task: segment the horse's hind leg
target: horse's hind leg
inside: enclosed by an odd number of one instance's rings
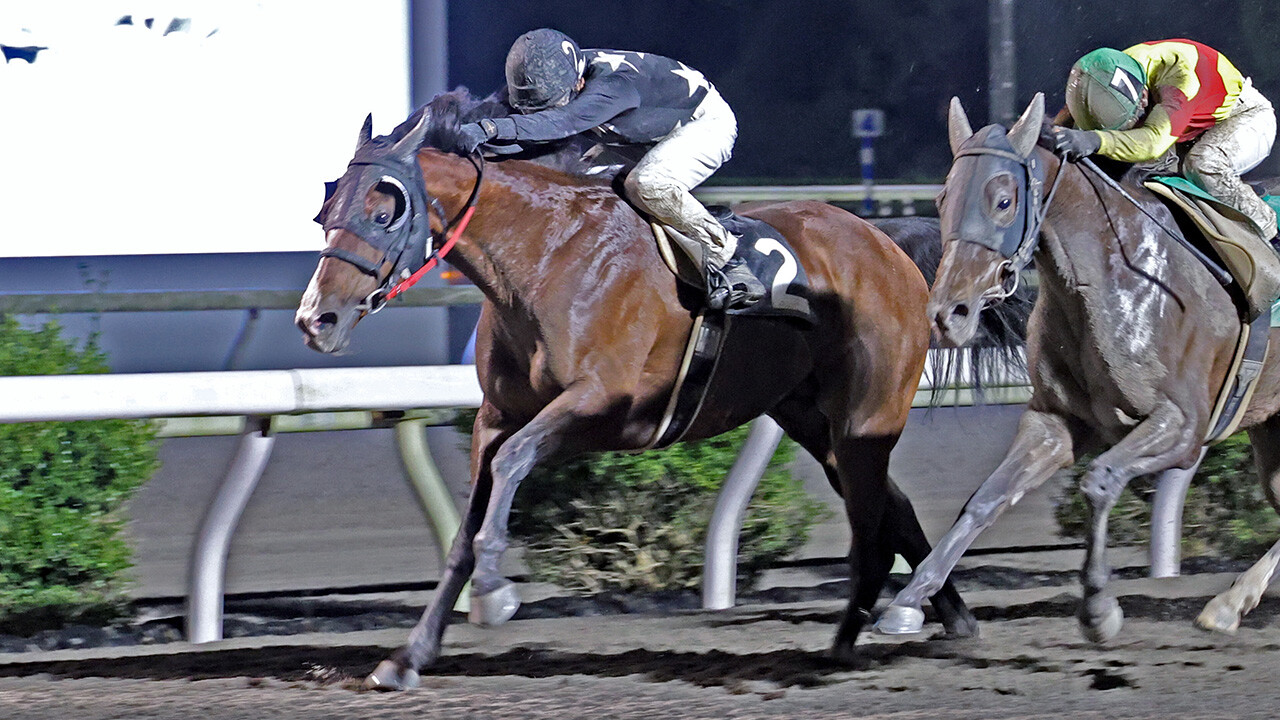
[[[1264,592],[1271,582],[1280,563],[1280,541],[1277,541],[1253,566],[1236,578],[1231,587],[1211,600],[1195,621],[1202,629],[1234,634],[1242,617],[1257,606]],[[1274,508],[1280,511],[1280,416],[1275,416],[1249,429],[1256,462],[1266,495]]]
[[[381,663],[365,680],[364,687],[368,689],[398,690],[416,686],[418,669],[433,663],[439,656],[443,634],[453,608],[475,565],[473,541],[485,518],[492,482],[490,467],[493,456],[508,434],[497,427],[499,412],[487,403],[480,408],[473,433],[472,466],[473,477],[466,514],[453,541],[440,582],[429,606],[410,633],[406,644]]]
[[[894,548],[914,568],[926,558],[932,549],[909,499],[890,478],[888,482],[890,501],[886,511],[884,526]],[[978,634],[977,620],[967,606],[949,577],[939,591],[929,598],[948,636],[955,638],[973,637]]]
[[[847,495],[832,453],[829,426],[822,414],[813,410],[813,401],[805,400],[783,402],[771,413],[785,431],[820,463],[832,488],[843,498]],[[928,554],[930,547],[909,500],[888,477],[886,472],[884,477],[886,498],[885,516],[881,526],[881,536],[886,547],[902,554],[913,566]],[[948,633],[958,637],[976,632],[976,621],[951,582],[947,581],[939,592],[930,599]],[[833,656],[850,659],[859,628],[850,627],[838,635],[832,649]],[[866,614],[857,605],[858,588],[851,585],[851,599],[846,613],[863,620]],[[873,605],[889,572],[886,568],[866,609]],[[851,547],[850,561],[852,571],[858,562]]]
[[[845,662],[854,660],[856,637],[870,618],[870,613],[888,577],[893,561],[893,549],[882,534],[886,518],[891,522],[895,519],[887,509],[890,504],[888,470],[889,454],[898,439],[895,435],[886,437],[850,437],[836,440],[836,456],[846,512],[851,525],[850,572],[851,597],[832,647],[832,656]]]

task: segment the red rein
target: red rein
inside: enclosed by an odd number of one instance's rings
[[[475,206],[471,205],[466,211],[443,246],[429,258],[424,265],[410,276],[397,284],[388,292],[386,297],[388,301],[412,287],[423,276],[437,265],[439,260],[449,252],[469,222],[475,210]]]

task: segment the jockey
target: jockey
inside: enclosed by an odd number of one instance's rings
[[[581,50],[570,37],[551,29],[537,29],[518,37],[508,54],[505,68],[509,103],[519,114],[484,119],[461,126],[465,152],[489,142],[539,143],[558,140],[589,131],[603,144],[648,146],[644,156],[629,173],[623,185],[628,199],[653,217],[706,248],[704,272],[711,304],[729,307],[751,305],[764,295],[763,285],[735,255],[737,240],[689,193],[730,158],[738,129],[733,111],[704,75],[680,62],[649,53],[599,49]]]
[[[1165,159],[1175,168],[1178,154],[1182,154],[1181,172],[1211,194],[1249,216],[1265,240],[1277,234],[1277,217],[1274,210],[1240,179],[1240,175],[1257,166],[1269,155],[1278,128],[1272,105],[1225,57],[1206,45],[1186,39],[1145,42],[1122,51],[1104,48],[1086,54],[1071,68],[1066,91],[1066,107],[1054,121],[1061,126],[1073,120],[1076,128],[1053,127],[1054,148],[1070,161],[1096,153],[1122,162],[1143,163]]]

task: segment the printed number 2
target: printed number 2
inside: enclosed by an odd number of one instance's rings
[[[793,255],[775,238],[769,237],[761,237],[756,241],[754,248],[763,255],[776,253],[782,256],[782,265],[775,275],[771,290],[771,303],[777,308],[808,314],[810,309],[807,299],[791,294],[787,291],[790,284],[797,276],[797,262]]]

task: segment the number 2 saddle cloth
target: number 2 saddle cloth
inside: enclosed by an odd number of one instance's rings
[[[705,251],[701,245],[658,223],[651,223],[660,253],[668,266],[689,292],[681,293],[681,300],[695,315],[688,343],[666,411],[651,441],[644,449],[665,447],[679,440],[697,416],[714,376],[721,350],[730,328],[730,317],[771,317],[790,318],[810,327],[817,323],[810,304],[810,290],[807,277],[794,252],[780,232],[761,221],[736,215],[724,206],[708,206],[709,210],[724,227],[739,238],[735,256],[742,258],[767,290],[760,301],[748,307],[716,312],[707,310],[705,304],[705,282],[700,269],[705,261]]]
[[[813,325],[816,321],[810,306],[810,290],[806,273],[783,235],[771,226],[759,220],[736,215],[728,207],[713,205],[706,208],[728,231],[739,237],[735,257],[740,257],[766,288],[765,296],[758,302],[747,307],[729,309],[726,314],[742,316],[777,316],[794,318]],[[705,282],[700,268],[705,260],[705,250],[702,245],[685,237],[670,227],[652,222],[660,253],[668,266],[680,280],[694,289],[705,290]]]

